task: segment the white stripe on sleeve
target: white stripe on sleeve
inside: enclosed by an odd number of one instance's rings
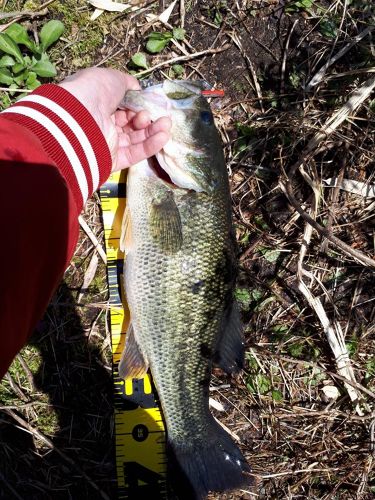
[[[85,203],[88,197],[88,187],[85,173],[80,161],[71,144],[62,131],[48,118],[40,112],[31,108],[24,106],[15,106],[7,109],[6,113],[20,114],[28,117],[36,121],[44,128],[53,135],[64,151],[71,165],[75,175],[83,198],[83,202]]]
[[[24,97],[21,102],[32,102],[40,104],[51,110],[59,116],[72,131],[75,135],[83,148],[85,154],[91,171],[93,187],[93,191],[96,191],[99,185],[99,171],[96,157],[95,156],[94,151],[89,140],[88,141],[87,135],[75,119],[62,107],[50,99],[39,95],[29,95],[31,96]]]

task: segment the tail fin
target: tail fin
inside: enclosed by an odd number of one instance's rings
[[[239,449],[229,436],[212,417],[210,428],[205,440],[194,440],[182,443],[169,440],[169,445],[178,465],[179,471],[174,470],[170,476],[173,480],[172,486],[180,500],[204,499],[210,491],[220,492],[251,486],[250,468]]]

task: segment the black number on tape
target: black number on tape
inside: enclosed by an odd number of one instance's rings
[[[147,438],[149,434],[149,430],[148,429],[145,425],[141,424],[139,424],[135,426],[132,431],[132,435],[135,440],[139,442],[145,441]]]

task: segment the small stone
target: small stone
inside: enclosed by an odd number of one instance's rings
[[[325,385],[322,389],[322,391],[324,394],[327,400],[336,400],[339,396],[340,395],[339,391],[336,386],[330,385]]]

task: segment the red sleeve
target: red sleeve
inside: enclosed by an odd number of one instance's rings
[[[107,178],[111,169],[111,158],[107,144],[98,126],[86,108],[67,91],[55,85],[44,85],[31,94],[0,114],[0,177],[1,181],[0,216],[0,378],[4,375],[14,357],[24,344],[40,319],[74,252],[79,232],[78,217],[86,200]]]

